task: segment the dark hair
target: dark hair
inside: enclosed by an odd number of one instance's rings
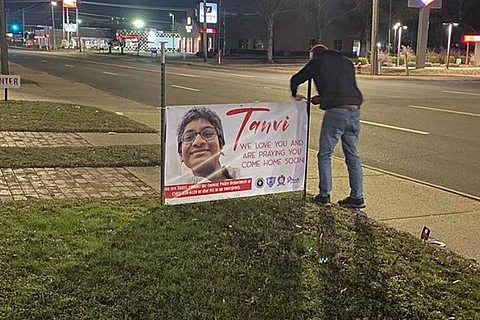
[[[206,120],[215,128],[219,141],[220,148],[222,148],[225,144],[223,129],[222,125],[221,120],[217,114],[209,108],[203,107],[194,107],[188,111],[183,115],[183,119],[179,126],[177,130],[178,153],[181,154],[182,140],[182,136],[186,127],[190,122],[201,119]]]

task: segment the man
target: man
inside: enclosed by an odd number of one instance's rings
[[[360,106],[363,101],[362,95],[356,84],[355,71],[352,62],[337,51],[330,50],[325,46],[320,44],[313,47],[310,51],[311,59],[306,66],[291,78],[291,92],[296,101],[306,100],[305,96],[297,94],[298,86],[312,78],[319,94],[311,98],[312,104],[320,104],[320,108],[325,110],[320,136],[318,158],[319,180],[319,193],[314,199],[316,203],[330,207],[330,193],[332,189],[332,180],[331,157],[338,140],[341,139],[349,175],[349,180],[351,191],[348,197],[338,202],[342,207],[357,208],[365,208],[363,193],[363,174],[360,160],[357,151],[360,129]]]

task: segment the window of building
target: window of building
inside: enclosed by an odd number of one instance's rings
[[[339,39],[335,39],[333,45],[333,49],[338,51],[342,51],[343,47],[343,40]]]
[[[244,38],[241,38],[239,41],[239,49],[248,49],[248,39]]]
[[[263,41],[259,39],[255,39],[253,45],[253,49],[256,50],[264,50],[264,43]]]

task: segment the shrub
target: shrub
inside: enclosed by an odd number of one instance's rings
[[[368,59],[365,57],[359,57],[358,60],[362,65],[365,65],[369,63]]]

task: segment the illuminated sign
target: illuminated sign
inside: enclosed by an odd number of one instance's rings
[[[216,28],[207,28],[207,34],[216,34],[217,32]],[[205,32],[205,28],[204,27],[200,27],[200,33],[204,33]]]
[[[441,9],[442,7],[442,0],[408,0],[408,7],[415,8],[423,8],[427,7],[431,9]]]
[[[480,34],[478,35],[464,35],[463,38],[463,42],[479,42],[480,44]]]
[[[77,8],[77,0],[63,0],[63,7],[66,8]]]
[[[217,22],[217,14],[218,10],[217,3],[208,3],[207,1],[206,10],[206,22],[209,23],[216,24]],[[204,6],[203,2],[199,2],[199,22],[202,23],[204,22]]]

